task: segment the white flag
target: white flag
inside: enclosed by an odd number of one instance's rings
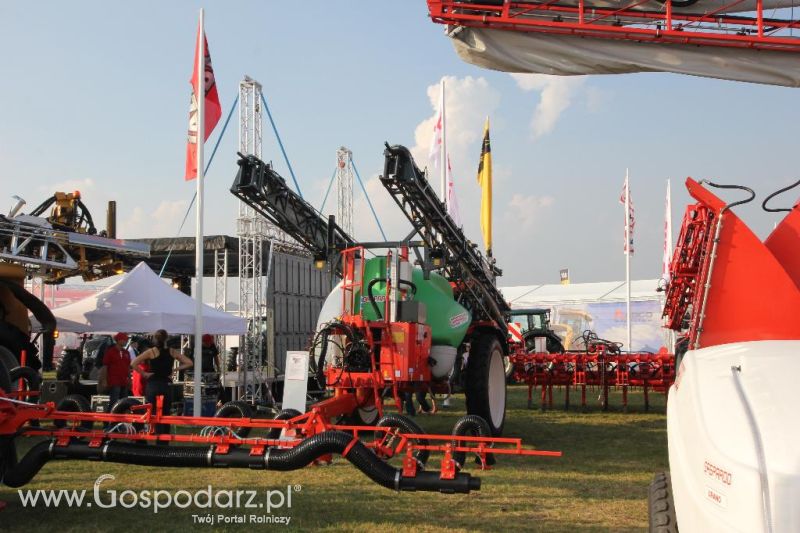
[[[634,240],[633,238],[635,225],[634,208],[630,192],[629,183],[626,175],[626,178],[621,196],[620,197],[620,203],[624,205],[626,202],[626,195],[628,200],[629,217],[626,217],[626,222],[629,220],[630,227],[625,226],[624,252],[627,252],[630,248],[630,254],[634,254]]]
[[[461,227],[462,225],[459,212],[457,199],[454,187],[454,184],[449,156],[448,153],[447,160],[447,201],[446,205],[448,213],[455,222],[457,226]]]
[[[433,129],[433,135],[429,151],[429,159],[431,164],[431,168],[436,171],[440,171],[441,167],[442,153],[442,148],[443,134],[442,128],[443,124],[442,115],[442,103],[440,102],[439,111]]]
[[[672,240],[671,202],[670,181],[668,178],[667,183],[665,206],[665,226],[663,258],[662,277],[665,283],[669,283],[671,278],[670,271],[670,267],[673,247]]]

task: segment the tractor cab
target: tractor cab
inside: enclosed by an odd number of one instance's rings
[[[545,338],[545,348],[548,353],[559,353],[564,351],[562,340],[551,328],[550,321],[551,310],[546,308],[529,308],[525,309],[515,309],[511,310],[509,318],[509,323],[518,325],[520,334],[528,352],[532,352],[536,351],[536,338]]]

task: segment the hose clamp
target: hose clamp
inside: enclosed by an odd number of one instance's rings
[[[215,447],[214,445],[210,445],[208,450],[206,458],[207,460],[207,464],[209,467],[213,466],[213,455]]]
[[[109,446],[111,442],[111,440],[107,440],[101,449],[101,457],[104,462],[107,458],[107,451]]]
[[[269,469],[269,458],[272,448],[270,447],[266,449],[264,456],[264,461],[265,469]]]
[[[55,445],[56,440],[52,438],[50,444],[48,448],[48,452],[51,457],[53,456],[53,452]]]
[[[398,468],[395,473],[395,478],[394,483],[395,487],[394,487],[396,491],[400,491],[400,482],[401,472]]]

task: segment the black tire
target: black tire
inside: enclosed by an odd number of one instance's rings
[[[4,360],[0,356],[0,389],[7,392],[11,391],[11,384],[8,370],[10,369],[6,365]]]
[[[12,351],[5,347],[0,345],[0,361],[5,366],[6,372],[10,373],[11,370],[15,368],[20,366],[19,361]]]
[[[87,399],[83,396],[75,394],[70,394],[61,399],[56,406],[56,411],[77,412],[90,412],[90,405]],[[91,429],[93,425],[93,421],[83,421],[78,425],[82,428],[87,429]],[[54,425],[59,428],[63,428],[66,427],[67,422],[64,420],[54,420]]]
[[[253,413],[249,404],[241,401],[231,401],[226,403],[217,410],[214,416],[217,418],[253,418]],[[240,438],[245,438],[249,435],[252,428],[248,426],[235,426],[231,425],[231,430],[237,434]]]
[[[503,350],[497,338],[491,334],[483,334],[473,340],[467,363],[465,383],[465,390],[467,413],[479,416],[488,422],[494,436],[501,436],[505,419],[506,395],[506,385]]]
[[[375,425],[379,427],[391,427],[396,428],[405,433],[414,434],[423,434],[426,432],[417,424],[412,419],[397,413],[387,413],[380,418]],[[415,452],[414,457],[420,466],[424,467],[430,455],[430,450],[419,450]],[[429,441],[425,439],[414,440],[418,445],[428,445]],[[393,446],[391,442],[388,445]]]
[[[17,391],[19,388],[19,381],[20,379],[24,381],[23,390],[28,391],[40,391],[42,379],[37,371],[30,367],[21,367],[19,366],[12,369],[9,373],[10,386],[12,391]],[[29,397],[26,401],[30,401]]]
[[[671,486],[670,474],[663,472],[656,474],[650,485],[648,502],[649,506],[649,533],[678,533],[678,528]]]
[[[78,383],[82,372],[81,363],[81,353],[77,350],[65,350],[57,367],[56,374],[56,379],[62,381],[68,381],[72,383]]]
[[[117,401],[112,407],[110,411],[111,414],[133,414],[133,407],[142,405],[142,403],[139,399],[131,397],[125,397]],[[145,428],[145,423],[134,423],[133,426],[137,432],[141,432]]]
[[[283,409],[277,413],[273,419],[274,420],[288,420],[296,417],[301,415],[302,413],[294,409]],[[272,439],[278,439],[281,433],[281,429],[277,428],[273,428],[268,431],[267,438]]]
[[[5,436],[0,436],[0,483],[3,480],[8,469],[13,467],[18,463],[14,436],[3,435]]]

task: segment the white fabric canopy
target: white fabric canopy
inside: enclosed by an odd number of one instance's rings
[[[513,309],[517,309],[562,304],[622,302],[626,300],[626,286],[623,280],[614,282],[576,283],[566,285],[552,284],[501,287],[501,291]],[[659,279],[651,280],[631,280],[631,299],[635,301],[662,300],[664,293],[656,290],[659,285]]]
[[[195,300],[162,281],[143,261],[117,282],[94,295],[66,306],[53,310],[59,331],[79,333],[100,332],[152,332],[163,328],[170,334],[186,334],[195,332]],[[246,320],[203,305],[203,333],[240,335],[246,332]]]
[[[484,68],[508,72],[562,75],[615,74],[642,72],[669,72],[738,81],[794,87],[800,87],[800,64],[793,53],[773,52],[769,53],[756,50],[663,43],[645,43],[567,35],[556,35],[464,27],[451,38],[459,56],[465,61]]]

